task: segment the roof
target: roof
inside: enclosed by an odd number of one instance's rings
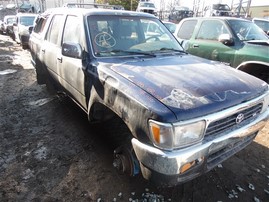
[[[230,17],[226,17],[222,16],[218,17],[217,16],[214,16],[210,17],[198,17],[186,18],[182,20],[198,19],[204,20],[208,20],[212,19],[212,20],[216,19],[221,20],[237,20],[246,21],[250,21],[247,19],[242,18]]]
[[[72,14],[76,14],[74,13],[80,14],[85,16],[88,15],[104,15],[108,16],[108,15],[127,16],[136,16],[147,17],[156,18],[154,15],[142,12],[129,11],[125,10],[118,10],[108,9],[90,8],[74,8],[60,7],[58,8],[53,8],[48,10],[43,14],[50,13],[57,13]]]

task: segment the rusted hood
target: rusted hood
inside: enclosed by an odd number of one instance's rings
[[[196,57],[187,55],[182,57],[176,56],[150,58],[148,59],[133,59],[120,64],[116,64],[111,68],[116,72],[146,91],[165,105],[172,110],[179,119],[183,119],[181,111],[184,111],[184,119],[190,117],[203,115],[226,108],[256,97],[264,92],[267,88],[267,84],[264,82],[254,77],[242,72],[223,65]]]

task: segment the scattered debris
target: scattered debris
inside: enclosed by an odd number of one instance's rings
[[[264,188],[264,192],[268,194],[269,196],[269,191],[265,189]]]
[[[119,199],[120,198],[122,197],[122,193],[121,191],[118,195]]]
[[[132,194],[134,197],[135,193],[136,192],[131,192],[131,196]]]
[[[34,106],[41,106],[45,104],[46,104],[54,99],[55,98],[42,98],[44,99],[40,99],[36,101],[33,101],[29,102],[29,105]]]
[[[97,202],[101,202],[102,200],[103,199],[99,198],[98,197]]]
[[[0,75],[12,74],[13,73],[17,72],[17,70],[11,69],[5,69],[7,70],[0,71]]]
[[[236,198],[238,198],[238,192],[234,191],[236,190],[231,190],[231,191],[228,196],[229,199]]]
[[[9,55],[0,55],[0,61],[3,62],[9,62],[13,61],[13,57]]]
[[[238,191],[243,192],[246,190],[244,189],[238,185],[236,185]]]
[[[260,168],[259,170],[257,167],[256,172],[260,173]]]
[[[254,201],[257,202],[262,202],[256,197],[254,197]]]
[[[219,168],[223,168],[222,164],[218,164],[217,168],[218,167]]]
[[[41,161],[42,160],[47,158],[47,152],[48,154],[47,149],[47,148],[43,146],[39,148],[33,153],[35,154],[35,158]]]
[[[156,202],[160,202],[164,201],[164,196],[152,193],[147,193],[143,194],[143,200],[141,201],[147,201]]]
[[[255,188],[253,184],[249,183],[248,187],[250,188],[248,189],[255,190]]]
[[[264,170],[266,168],[265,165],[261,165],[261,166]]]

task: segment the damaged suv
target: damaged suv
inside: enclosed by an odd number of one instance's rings
[[[251,143],[257,134],[265,125],[269,115],[269,91],[267,83],[257,78],[238,70],[210,61],[187,54],[174,37],[160,20],[151,14],[118,10],[100,9],[95,5],[93,9],[73,8],[65,8],[55,9],[40,16],[37,20],[29,41],[32,58],[32,62],[36,68],[38,83],[43,83],[67,94],[87,113],[90,122],[112,121],[113,116],[121,119],[128,131],[123,133],[117,133],[121,143],[115,150],[113,167],[132,176],[142,172],[143,177],[164,186],[171,186],[186,182],[210,170]],[[154,30],[147,31],[147,25],[156,25]]]

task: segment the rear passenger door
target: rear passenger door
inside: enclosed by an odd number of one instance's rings
[[[62,55],[59,51],[57,56],[59,64],[59,68],[60,82],[64,88],[70,92],[75,100],[86,110],[86,102],[84,86],[85,83],[84,78],[84,73],[82,63],[82,58],[76,58]],[[62,38],[61,43],[61,47],[65,43],[69,43],[79,45],[83,50],[86,45],[85,42],[85,37],[83,25],[83,19],[77,16],[73,15],[67,15],[67,16],[63,30]]]
[[[42,42],[41,51],[41,61],[43,60],[45,65],[55,80],[59,81],[59,76],[60,72],[59,67],[59,62],[60,62],[57,57],[57,55],[61,52],[60,41],[60,34],[62,29],[63,21],[63,15],[54,15],[51,21],[43,43]]]
[[[175,33],[175,35],[177,39],[183,47],[186,51],[187,50],[189,41],[191,38],[194,32],[196,25],[198,21],[195,19],[191,19],[186,20],[183,20],[178,27],[178,28]]]

